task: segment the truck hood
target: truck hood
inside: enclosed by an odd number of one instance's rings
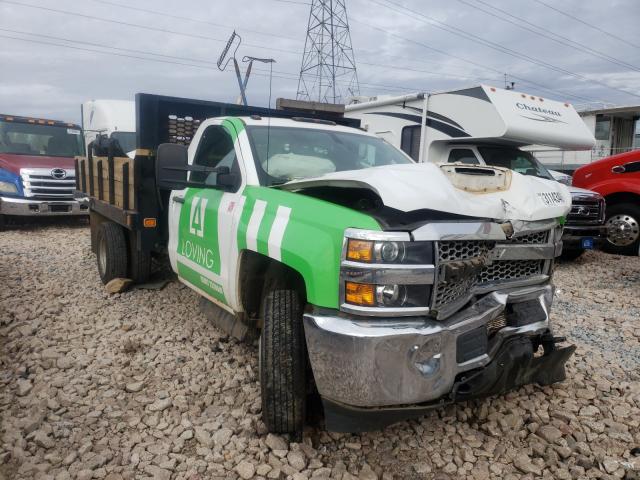
[[[369,189],[378,195],[385,206],[405,212],[427,209],[458,215],[499,220],[513,220],[534,221],[562,217],[570,211],[572,198],[566,186],[554,181],[519,174],[510,170],[495,167],[424,163],[383,166],[359,170],[335,172],[308,179],[290,181],[279,188],[291,191],[299,191],[309,188],[324,187]],[[501,190],[495,188],[495,178],[490,172],[507,180]]]
[[[60,168],[69,170],[73,170],[75,167],[74,159],[71,157],[60,157],[40,156],[0,153],[0,169],[4,169],[16,174],[19,175],[21,168]]]

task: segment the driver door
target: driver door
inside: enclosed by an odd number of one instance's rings
[[[235,281],[237,261],[237,244],[234,240],[237,236],[237,227],[245,198],[240,195],[242,180],[239,156],[234,144],[234,137],[229,130],[232,126],[215,123],[204,128],[194,152],[189,150],[190,164],[212,167],[228,167],[231,173],[237,175],[237,185],[221,188],[217,183],[218,173],[190,172],[190,182],[202,183],[202,187],[192,187],[173,192],[170,201],[170,213],[169,252],[173,268],[182,282],[218,305],[230,311],[235,311],[238,304]]]

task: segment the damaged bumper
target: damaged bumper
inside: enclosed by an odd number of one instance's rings
[[[448,403],[500,393],[527,383],[550,384],[564,379],[564,364],[575,348],[557,349],[550,330],[548,314],[553,295],[553,286],[546,284],[492,292],[444,321],[423,317],[407,319],[391,318],[370,319],[342,314],[334,311],[315,311],[304,314],[305,336],[316,384],[324,403],[327,429],[337,431],[359,431],[376,429],[403,419],[424,414],[426,410]],[[544,348],[544,356],[533,356],[541,344]]]

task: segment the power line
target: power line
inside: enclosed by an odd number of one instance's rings
[[[506,54],[569,76],[600,85],[607,88],[635,97],[640,98],[640,94],[636,94],[627,90],[615,87],[608,84],[585,76],[516,51],[458,28],[409,8],[391,0],[384,0],[387,3],[395,6],[399,8],[394,8],[377,0],[369,0],[374,3],[411,18],[420,17],[422,22],[453,34],[483,45]]]
[[[361,21],[352,17],[350,21],[362,24],[370,28],[381,32],[393,37],[404,41],[438,53],[447,57],[453,58],[485,70],[491,71],[502,76],[504,72],[489,66],[478,63],[474,61],[445,51],[431,46],[424,43],[392,32],[386,29]],[[511,77],[523,83],[534,86],[544,91],[551,92],[555,95],[561,95],[578,99],[583,101],[594,102],[598,100],[571,93],[553,89],[545,85],[511,74]]]
[[[114,6],[129,10],[152,14],[169,18],[193,22],[218,27],[231,29],[232,27],[222,24],[200,19],[172,14],[155,10],[147,9],[123,4],[106,0],[89,0],[104,5]],[[243,31],[283,39],[296,41],[297,39],[292,37],[276,34],[243,28]]]
[[[576,21],[592,28],[610,37],[637,48],[640,48],[640,45],[631,42],[631,41],[624,39],[605,30],[597,26],[587,22],[575,16],[561,10],[541,0],[533,0],[538,3],[567,17],[571,18]]]
[[[0,0],[0,2],[49,11],[76,16],[84,18],[122,25],[129,27],[138,28],[200,39],[204,39],[219,42],[225,42],[225,40],[199,35],[191,34],[153,27],[114,20],[106,19],[90,15],[88,15],[29,4],[17,2],[10,0]],[[502,71],[450,54],[442,50],[437,49],[420,42],[415,41],[363,22],[359,22],[369,27],[408,42],[413,43],[443,55],[460,60],[486,70],[502,75]],[[582,101],[592,102],[596,100],[590,98],[553,89],[538,83],[514,75],[510,75],[515,79],[523,83],[528,84],[549,92],[578,99]],[[293,51],[278,49],[284,53],[299,55],[299,53]],[[172,56],[152,53],[148,54],[172,59]],[[259,45],[246,44],[252,47],[270,49],[270,48]],[[385,89],[393,88],[395,90],[399,90],[405,87],[398,87],[384,86]],[[375,64],[370,64],[374,66],[387,67],[387,65]],[[114,47],[104,46],[101,48],[112,48]],[[181,57],[173,57],[178,59],[185,60]],[[139,51],[133,53],[145,53]],[[194,66],[198,69],[202,66]],[[67,40],[74,42],[74,40]]]
[[[563,36],[520,17],[512,14],[498,7],[492,5],[482,0],[474,0],[477,2],[508,17],[515,19],[518,22],[503,17],[472,3],[468,0],[457,0],[461,3],[475,9],[483,12],[488,15],[506,22],[525,30],[558,43],[607,61],[614,64],[640,72],[640,68],[600,51],[591,48],[574,41],[567,37]]]
[[[222,39],[201,35],[182,32],[161,28],[110,19],[101,18],[101,17],[62,10],[36,5],[18,2],[11,0],[0,0],[0,3],[4,3],[47,11],[69,15],[94,20],[152,31],[168,34],[172,34],[187,37],[217,42],[226,43],[227,39]],[[246,43],[245,45],[250,47],[290,54],[300,55],[300,52],[253,44]]]
[[[173,59],[171,60],[164,60],[156,58],[152,58],[126,53],[119,53],[82,47],[32,39],[3,35],[0,34],[0,37],[4,38],[72,49],[76,50],[109,55],[140,60],[190,67],[214,71],[219,71],[214,67],[215,63],[206,60],[192,59],[155,53],[141,50],[127,49],[91,42],[86,42],[53,36],[0,28],[0,31],[36,36],[60,41],[71,42],[77,44],[85,44],[100,48],[105,48],[145,55],[159,56]],[[371,83],[362,83],[363,86],[388,91],[409,91],[414,89],[406,86],[391,85]],[[298,80],[298,74],[289,72],[274,70],[274,78],[278,78],[288,80]],[[270,70],[262,70],[254,67],[253,72],[267,72]],[[192,62],[198,62],[213,65],[211,66],[201,65]],[[265,74],[254,73],[260,76],[269,76]]]

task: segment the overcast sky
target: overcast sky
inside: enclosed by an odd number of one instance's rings
[[[0,0],[0,112],[79,121],[81,102],[99,98],[132,99],[137,91],[233,102],[239,92],[232,72],[219,72],[214,64],[234,27],[244,40],[238,54],[276,58],[272,97],[295,98],[310,6],[301,0]],[[504,87],[504,72],[516,83],[516,90],[572,102],[576,106],[594,101],[623,105],[640,104],[640,37],[637,33],[640,16],[640,0],[538,0],[574,16],[575,20],[534,0],[346,0],[362,95],[369,95],[440,90],[484,83]],[[248,99],[251,104],[267,105],[268,79],[263,66],[257,66],[248,86]],[[440,27],[457,29],[475,38],[465,38],[434,26],[434,19]],[[164,16],[127,7],[168,13]],[[511,55],[495,49],[509,48]],[[511,24],[492,15],[508,18]]]

